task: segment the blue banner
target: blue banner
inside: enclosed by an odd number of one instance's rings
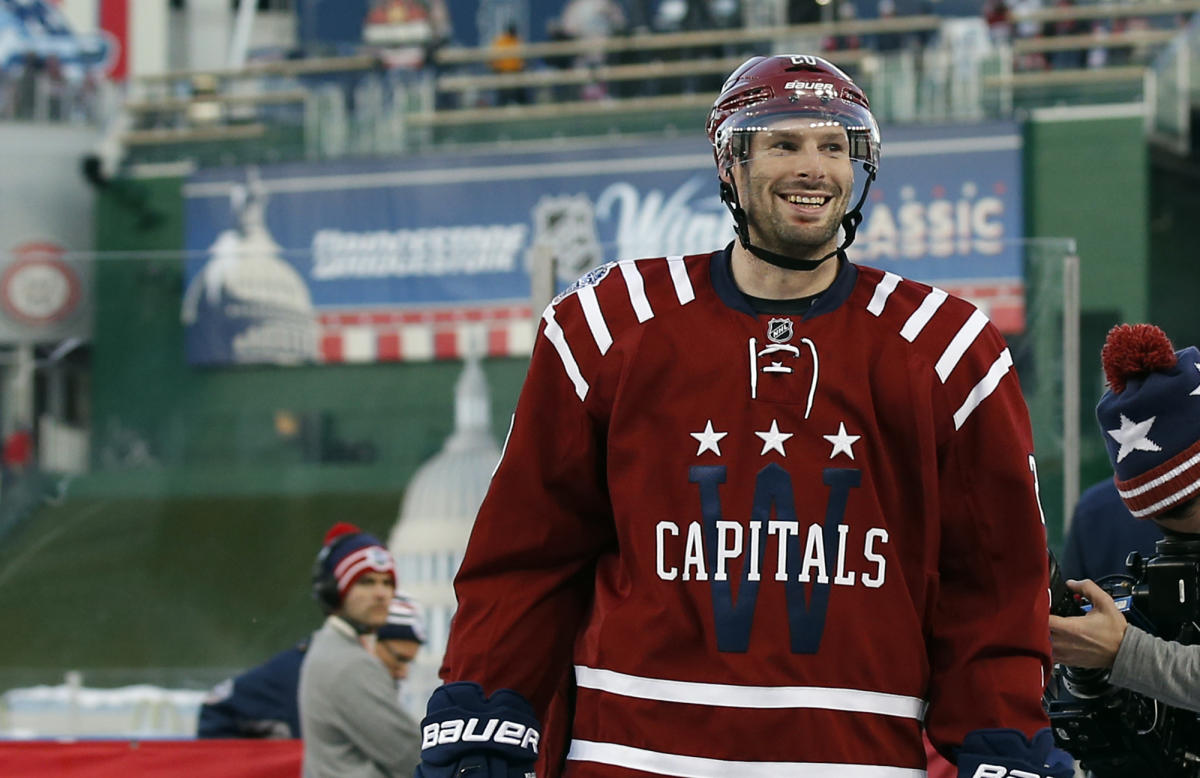
[[[731,218],[719,200],[711,151],[702,138],[531,153],[430,155],[398,160],[295,165],[198,172],[185,188],[188,261],[184,307],[190,361],[203,364],[424,358],[455,355],[453,346],[439,349],[436,334],[422,347],[412,347],[415,326],[446,329],[452,321],[528,320],[532,256],[545,251],[556,257],[559,285],[564,285],[599,263],[620,258],[696,253],[721,247],[733,238]],[[872,190],[851,258],[910,277],[952,288],[1019,290],[1021,275],[1021,148],[1015,124],[986,124],[963,127],[887,129],[879,178]],[[525,346],[512,329],[507,338],[490,336],[489,350],[519,353]]]

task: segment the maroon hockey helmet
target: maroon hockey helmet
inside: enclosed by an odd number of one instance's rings
[[[753,56],[735,70],[726,81],[709,114],[706,129],[722,179],[720,186],[721,198],[733,216],[738,237],[744,247],[763,260],[787,269],[812,269],[844,250],[853,242],[870,186],[878,170],[881,150],[880,132],[864,92],[841,70],[823,58],[810,55]],[[726,180],[724,174],[736,163],[749,163],[754,135],[770,133],[782,124],[794,127],[796,121],[813,128],[839,126],[847,133],[849,159],[861,164],[866,175],[861,178],[856,204],[843,215],[841,225],[844,238],[839,248],[819,259],[805,259],[775,252],[751,243],[747,217],[732,179]]]
[[[810,117],[822,121],[836,122],[846,129],[849,141],[849,155],[873,173],[878,169],[881,145],[879,129],[864,93],[847,74],[823,58],[810,55],[753,56],[735,70],[726,81],[709,114],[705,130],[713,147],[718,167],[723,168],[732,162],[740,145],[739,138],[764,129],[769,121],[789,116]]]

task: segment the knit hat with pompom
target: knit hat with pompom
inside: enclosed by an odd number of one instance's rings
[[[1100,400],[1096,413],[1114,470],[1118,492],[1134,516],[1149,519],[1200,495],[1200,353],[1195,346],[1176,351],[1162,329],[1149,324],[1123,325],[1111,329],[1102,351],[1102,361],[1109,389]]]

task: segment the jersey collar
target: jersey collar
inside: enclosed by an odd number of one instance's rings
[[[725,248],[712,254],[710,260],[710,275],[715,292],[728,307],[756,318],[757,314],[746,297],[737,287],[732,275],[731,262],[733,242],[730,242]],[[853,290],[857,279],[858,270],[856,265],[848,260],[843,252],[839,251],[837,260],[840,264],[839,271],[832,283],[802,318],[801,320],[808,320],[833,311],[840,307],[849,297]]]

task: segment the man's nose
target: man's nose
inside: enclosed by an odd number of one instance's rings
[[[820,179],[826,176],[825,159],[818,148],[814,147],[805,147],[794,156],[794,171],[799,177],[810,179]]]

